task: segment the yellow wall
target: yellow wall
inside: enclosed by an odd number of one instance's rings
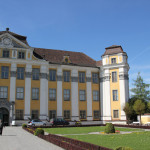
[[[141,123],[143,124],[147,124],[147,122],[150,122],[150,115],[148,116],[141,116]]]
[[[120,119],[121,113],[120,97],[120,92],[119,77],[119,69],[114,69],[110,70],[111,77],[110,80],[110,90],[111,94],[110,92],[111,98],[111,112],[112,118],[113,120],[117,120]],[[118,90],[118,101],[113,101],[113,95],[112,90]],[[112,72],[117,72],[117,82],[112,82]],[[113,110],[119,110],[119,118],[113,118]]]
[[[116,63],[118,63],[118,56],[116,55],[114,56],[109,56],[109,64],[111,64],[111,60],[112,58],[116,58]]]

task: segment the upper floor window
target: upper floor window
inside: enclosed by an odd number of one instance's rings
[[[24,116],[23,110],[16,109],[18,110],[16,110],[15,119],[18,120],[23,120],[24,119],[23,115]]]
[[[112,72],[112,82],[117,82],[117,72]]]
[[[38,100],[39,98],[39,88],[32,88],[32,100]]]
[[[23,80],[24,78],[24,67],[17,67],[17,79]]]
[[[33,68],[32,71],[32,79],[35,80],[39,80],[40,70],[39,68]]]
[[[98,101],[99,99],[99,91],[93,90],[93,101]]]
[[[50,88],[49,91],[49,99],[52,100],[56,100],[56,89]]]
[[[9,50],[3,50],[3,58],[9,58]]]
[[[113,118],[119,118],[119,110],[113,110]]]
[[[86,94],[85,90],[81,90],[80,89],[79,94],[80,101],[85,101],[86,99]]]
[[[21,59],[25,59],[25,52],[18,52],[18,58]]]
[[[57,118],[56,117],[56,110],[50,110],[49,113],[49,119]]]
[[[69,101],[70,99],[70,89],[64,89],[64,99],[65,101]]]
[[[118,90],[113,90],[113,101],[118,101]]]
[[[1,78],[4,79],[8,79],[9,75],[9,67],[7,66],[2,66],[1,69]]]
[[[92,73],[92,82],[94,83],[98,83],[98,73]]]
[[[116,58],[111,58],[111,64],[116,64]]]
[[[70,71],[63,71],[63,74],[64,82],[70,82]]]
[[[85,72],[79,72],[79,82],[81,83],[85,83]]]
[[[8,98],[8,87],[2,86],[0,88],[0,98]]]
[[[18,87],[16,90],[16,99],[24,99],[24,88],[22,87]]]
[[[52,81],[56,81],[56,70],[49,70],[49,80]]]

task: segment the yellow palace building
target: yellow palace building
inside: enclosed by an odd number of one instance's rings
[[[6,27],[6,31],[0,31],[0,117],[8,126],[14,120],[18,123],[27,121],[28,118],[45,120],[56,117],[60,117],[70,121],[78,120],[87,121],[99,121],[103,123],[108,122],[125,122],[126,118],[123,109],[125,102],[128,101],[129,95],[128,73],[129,67],[127,60],[127,55],[123,50],[121,46],[115,45],[106,48],[104,53],[102,56],[100,61],[96,61],[83,53],[77,52],[59,50],[36,48],[29,46],[27,41],[27,37],[11,32]]]

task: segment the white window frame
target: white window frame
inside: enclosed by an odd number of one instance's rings
[[[38,68],[33,68],[32,71],[32,80],[39,80],[40,76],[40,69]]]
[[[117,82],[117,72],[115,71],[113,72],[112,73],[112,82]]]
[[[79,72],[79,83],[85,83],[85,74],[86,76],[85,72]]]
[[[113,101],[118,101],[118,90],[112,90]]]
[[[92,82],[96,84],[100,81],[99,80],[98,75],[99,77],[98,73],[94,73],[93,71],[92,76]]]
[[[57,74],[56,70],[52,69],[50,69],[49,72],[49,81],[56,81],[56,72]]]
[[[0,86],[0,99],[7,99],[8,97],[8,87],[6,86]]]
[[[70,82],[70,71],[63,71],[63,76],[64,82]]]
[[[113,118],[118,119],[119,117],[119,110],[113,110]],[[115,111],[117,111],[118,112],[117,117],[115,117]]]
[[[70,101],[70,89],[64,89],[63,93],[64,101]]]
[[[116,58],[111,58],[111,64],[116,64]]]
[[[56,89],[54,88],[49,88],[49,100],[54,101],[56,100]]]
[[[7,66],[1,66],[1,78],[4,79],[8,79],[9,77],[9,67]]]
[[[86,101],[86,91],[84,90],[79,90],[79,95],[80,101]]]
[[[39,100],[39,88],[32,88],[32,100]]]
[[[24,80],[24,78],[25,68],[23,67],[17,67],[17,79],[20,80]]]
[[[16,90],[16,99],[21,100],[25,99],[24,98],[24,87],[17,87]]]
[[[97,90],[93,90],[93,101],[99,101],[99,91]]]

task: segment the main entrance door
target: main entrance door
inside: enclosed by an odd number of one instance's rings
[[[4,122],[5,126],[8,126],[9,124],[9,111],[5,108],[0,108],[0,119]]]

